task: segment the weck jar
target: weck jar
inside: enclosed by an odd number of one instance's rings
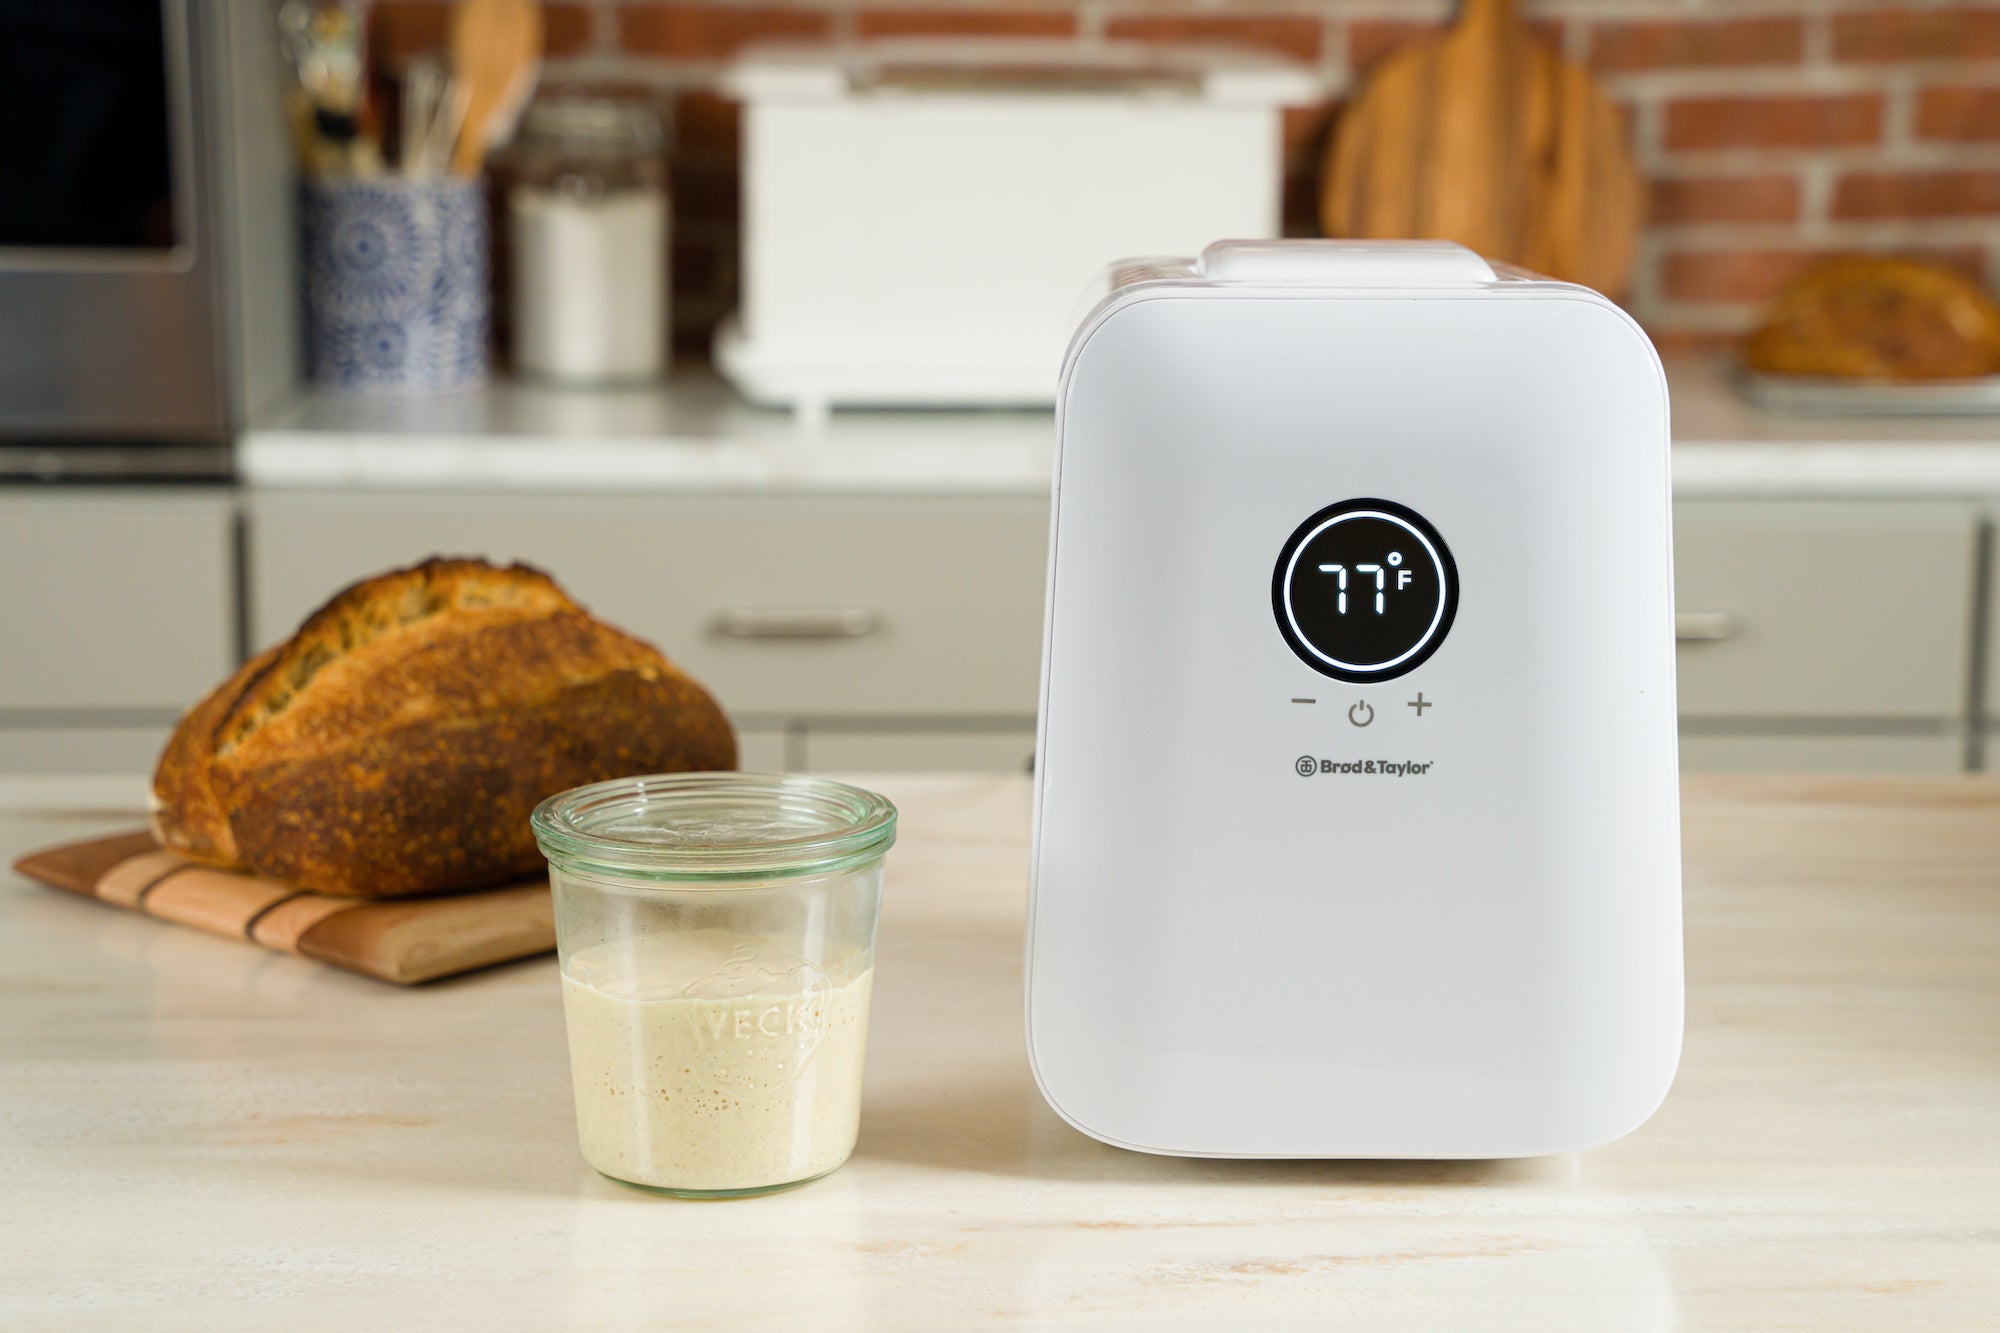
[[[572,385],[636,384],[661,377],[669,361],[669,195],[662,120],[652,105],[641,101],[599,97],[545,96],[532,104],[508,160],[514,180],[507,196],[513,273],[513,364],[525,376]]]
[[[801,1184],[840,1167],[854,1149],[858,1128],[884,858],[895,838],[897,813],[890,801],[869,791],[813,777],[701,772],[614,780],[567,791],[540,804],[531,819],[549,867],[581,1155],[599,1172],[628,1185],[680,1196],[724,1198]]]

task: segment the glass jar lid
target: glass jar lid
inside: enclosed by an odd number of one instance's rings
[[[881,857],[894,842],[898,812],[885,797],[859,788],[814,777],[713,771],[616,779],[568,790],[542,802],[531,815],[532,830],[545,856],[562,871],[674,882],[783,878],[841,872]]]
[[[546,94],[532,101],[522,120],[521,139],[524,147],[554,146],[563,153],[584,156],[620,156],[630,154],[658,154],[664,150],[664,129],[659,111],[649,103],[627,99]]]

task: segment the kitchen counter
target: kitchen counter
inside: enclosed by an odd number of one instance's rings
[[[238,468],[248,486],[277,489],[1046,495],[1052,455],[1053,417],[1034,411],[843,411],[821,421],[750,407],[712,375],[698,370],[680,373],[663,390],[587,391],[504,384],[473,394],[406,400],[313,394],[252,425],[239,439]],[[1731,390],[1724,362],[1714,357],[1676,357],[1667,361],[1673,406],[1675,494],[1685,498],[1717,496],[1785,498],[2000,497],[2000,417],[1822,417],[1772,414],[1748,405]]]
[[[1586,1153],[1511,1163],[1265,1163],[1155,1159],[1102,1146],[1066,1128],[1039,1100],[1023,1057],[1019,973],[1029,787],[1021,778],[897,777],[878,784],[903,806],[905,836],[890,858],[864,1121],[856,1158],[830,1178],[790,1193],[727,1204],[646,1197],[593,1175],[575,1153],[556,973],[546,958],[410,992],[138,918],[0,876],[0,1327],[193,1328],[847,1328],[1312,1326],[1573,1330],[1990,1328],[2000,1303],[2000,785],[1978,780],[1695,780],[1686,791],[1689,1034],[1678,1084],[1658,1116],[1629,1139]],[[118,786],[15,786],[0,795],[34,808],[0,812],[0,855],[132,822]]]

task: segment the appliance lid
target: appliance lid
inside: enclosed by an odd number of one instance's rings
[[[897,38],[862,43],[844,50],[788,45],[755,46],[740,56],[725,75],[725,92],[755,102],[820,103],[873,95],[1070,96],[1170,97],[1200,100],[1215,105],[1279,107],[1317,102],[1327,91],[1319,76],[1302,64],[1255,51],[1227,48],[1188,48],[1113,41],[1083,48],[1066,41],[1035,39],[971,42],[949,38]]]

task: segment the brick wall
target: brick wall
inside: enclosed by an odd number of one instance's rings
[[[1568,54],[1589,64],[1631,113],[1635,147],[1653,185],[1652,212],[1630,305],[1668,345],[1724,340],[1744,328],[1763,299],[1804,261],[1834,251],[1864,249],[1936,255],[1990,280],[2000,268],[2000,0],[1972,4],[1849,0],[1525,0],[1527,11]],[[1329,82],[1329,103],[1289,117],[1288,231],[1313,235],[1314,185],[1322,141],[1342,91],[1387,49],[1449,16],[1445,0],[618,0],[549,4],[549,81],[648,89],[672,105],[677,342],[693,353],[734,300],[737,126],[733,108],[707,90],[723,62],[746,43],[777,38],[841,44],[879,35],[938,34],[1243,43],[1309,61]],[[442,0],[374,0],[370,29],[380,59],[441,40],[446,20]]]

